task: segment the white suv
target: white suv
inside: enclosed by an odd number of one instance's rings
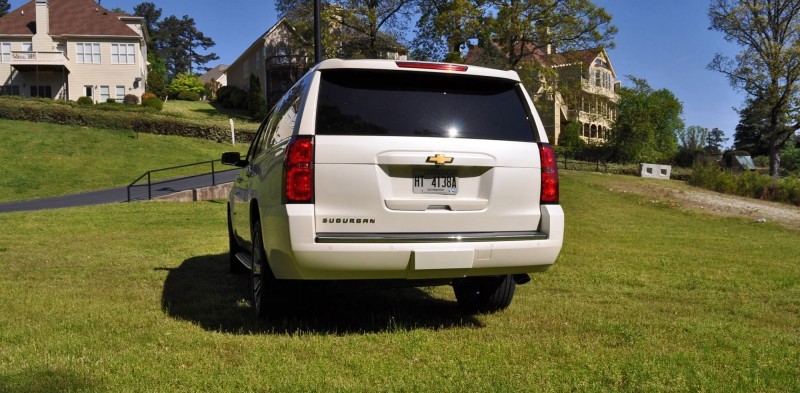
[[[543,271],[555,262],[562,246],[565,216],[559,202],[558,177],[555,156],[534,106],[515,72],[452,64],[378,60],[326,60],[314,67],[283,96],[260,127],[245,159],[237,153],[224,153],[223,163],[243,168],[233,184],[228,205],[231,271],[251,271],[255,310],[259,316],[266,316],[280,301],[282,284],[297,280],[377,280],[415,286],[452,285],[459,305],[472,312],[491,312],[506,308],[511,302],[516,285],[530,281],[527,273]]]

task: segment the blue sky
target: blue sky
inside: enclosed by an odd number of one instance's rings
[[[670,89],[684,105],[684,119],[687,126],[696,125],[724,130],[730,139],[725,145],[732,145],[734,128],[738,122],[738,115],[732,108],[741,106],[744,96],[734,91],[721,74],[706,70],[706,66],[717,51],[733,56],[738,49],[724,40],[721,33],[708,30],[709,23],[707,13],[708,1],[698,0],[595,0],[596,4],[605,7],[613,17],[613,23],[620,29],[615,39],[617,47],[609,52],[612,64],[624,86],[630,84],[625,75],[631,75],[647,80],[652,87]],[[211,50],[220,56],[220,63],[229,64],[259,36],[277,21],[273,1],[229,0],[224,2],[208,0],[150,0],[163,10],[162,17],[170,15],[193,17],[201,31],[217,43]],[[142,0],[102,0],[101,6],[111,9],[118,7],[130,12]],[[27,2],[23,0],[10,0],[13,9]]]

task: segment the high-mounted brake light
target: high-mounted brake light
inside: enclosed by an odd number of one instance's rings
[[[468,70],[468,66],[464,65],[449,64],[437,63],[417,62],[401,61],[396,61],[396,65],[401,68],[412,68],[432,70],[441,70],[450,71],[465,72]]]
[[[314,191],[313,184],[313,137],[309,136],[297,136],[288,144],[284,161],[285,176],[284,181],[284,195],[287,203],[309,203],[313,202]]]
[[[559,204],[559,181],[556,157],[554,149],[551,144],[540,144],[539,149],[541,164],[541,187],[540,204]]]

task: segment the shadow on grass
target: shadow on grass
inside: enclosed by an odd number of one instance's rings
[[[286,294],[288,298],[281,300],[286,309],[280,316],[265,320],[255,318],[250,299],[249,276],[229,274],[227,254],[195,257],[186,260],[177,268],[158,268],[169,272],[165,281],[162,296],[162,307],[167,314],[178,319],[192,321],[207,330],[241,334],[266,333],[279,334],[316,333],[337,335],[420,329],[446,329],[456,327],[482,327],[481,323],[473,316],[461,312],[455,302],[432,297],[426,292],[416,288],[386,289],[364,289],[344,288],[340,285],[304,286]]]

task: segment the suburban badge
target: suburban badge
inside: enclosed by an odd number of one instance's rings
[[[435,156],[431,156],[427,157],[426,163],[434,163],[437,165],[442,165],[451,163],[455,160],[454,159],[453,157],[447,157],[441,154],[436,154]]]

